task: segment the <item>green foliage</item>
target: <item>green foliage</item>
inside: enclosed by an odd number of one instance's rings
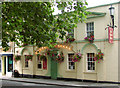
[[[40,60],[45,60],[46,58],[46,56],[44,55],[40,55]]]
[[[63,62],[64,60],[64,56],[63,52],[59,52],[61,53],[57,55],[55,61],[59,63]]]
[[[18,46],[23,46],[17,41],[21,41],[22,44],[28,44],[35,45],[39,47],[44,46],[53,47],[53,45],[55,45],[57,40],[55,39],[60,38],[62,41],[64,38],[65,35],[66,37],[66,32],[71,30],[69,29],[71,29],[75,28],[78,22],[82,22],[85,21],[87,13],[86,8],[86,2],[82,1],[84,2],[78,1],[80,2],[74,1],[75,2],[69,1],[71,2],[56,2],[56,3],[50,2],[2,2],[2,30],[3,28],[2,35],[2,45],[5,51],[9,49],[7,43],[11,41],[15,42]],[[57,3],[57,8],[63,13],[57,15],[53,15],[54,9],[53,10],[53,5]],[[76,5],[71,5],[74,3]],[[67,11],[65,10],[67,7]],[[74,12],[73,10],[74,8]]]
[[[17,56],[19,55],[15,56],[14,61],[16,61],[21,60],[21,56]]]
[[[33,55],[25,55],[25,59],[28,60],[32,60]]]

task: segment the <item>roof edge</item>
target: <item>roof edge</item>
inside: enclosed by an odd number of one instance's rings
[[[87,19],[94,18],[102,17],[106,15],[106,13],[95,12],[91,12],[91,14],[95,14],[97,16],[93,16],[87,17]]]

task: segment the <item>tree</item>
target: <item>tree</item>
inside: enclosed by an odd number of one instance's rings
[[[62,40],[64,40],[65,35],[66,37],[66,32],[69,32],[71,28],[72,29],[76,27],[78,22],[82,22],[85,21],[87,13],[86,8],[86,6],[87,2],[83,1],[72,1],[68,2],[55,2],[57,3],[51,2],[3,2],[2,5],[2,46],[6,52],[9,48],[7,44],[7,43],[11,41],[16,43],[19,47],[20,46],[22,45],[19,43],[25,44],[29,44],[39,46],[37,47],[46,46],[51,47],[56,44],[58,38]],[[57,8],[61,11],[61,14],[53,15],[54,10],[53,6],[56,4],[57,4]]]

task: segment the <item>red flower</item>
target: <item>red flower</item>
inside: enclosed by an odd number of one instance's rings
[[[55,56],[53,53],[52,56]]]

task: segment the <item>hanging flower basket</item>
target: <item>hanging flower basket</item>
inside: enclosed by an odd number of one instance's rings
[[[67,38],[65,43],[71,43],[75,41],[75,39],[73,38]]]
[[[38,55],[40,56],[40,60],[45,60],[46,58],[46,56],[44,55]]]
[[[61,53],[57,55],[55,61],[59,63],[63,62],[64,60],[64,56],[62,51]]]
[[[90,35],[90,36],[85,37],[84,39],[90,42],[91,43],[93,43],[94,39],[94,36],[92,32]]]
[[[49,56],[52,57],[57,56],[57,51],[60,51],[56,48],[51,48],[53,49],[47,49],[46,53],[44,54]]]
[[[72,62],[76,62],[80,61],[81,57],[82,59],[82,54],[81,53],[77,53],[73,56],[72,61]]]
[[[66,39],[65,43],[71,43],[75,41],[76,40],[72,37],[68,35],[67,37],[66,35]]]
[[[15,56],[14,60],[15,62],[21,60],[21,56],[20,55],[16,55],[18,56]]]
[[[24,59],[29,60],[33,61],[32,60],[33,55],[24,55],[27,57]]]
[[[37,56],[42,56],[39,54],[37,54]]]
[[[99,64],[102,59],[103,61],[103,58],[104,54],[102,53],[100,49],[99,49],[97,54],[95,55],[94,60],[98,62]]]

